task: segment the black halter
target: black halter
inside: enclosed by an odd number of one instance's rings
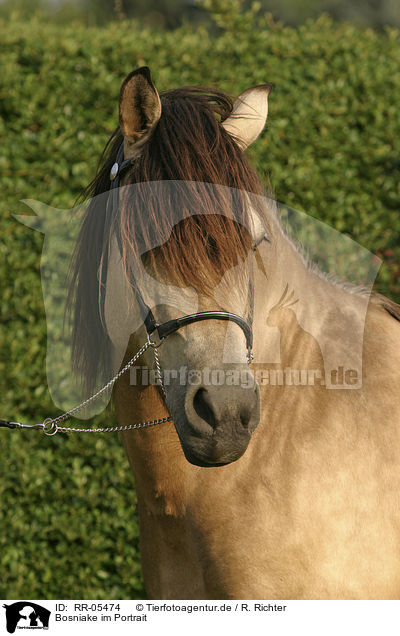
[[[197,322],[210,319],[223,320],[228,320],[237,324],[242,330],[245,336],[248,355],[248,361],[251,362],[252,358],[253,335],[251,326],[253,314],[254,298],[253,287],[251,283],[249,288],[250,298],[250,309],[249,314],[250,320],[250,324],[244,319],[238,315],[233,313],[222,311],[205,311],[186,315],[182,317],[170,320],[160,324],[156,320],[150,308],[145,302],[141,293],[134,280],[131,281],[137,301],[139,305],[142,318],[149,336],[157,332],[160,341],[184,326]],[[127,171],[132,164],[132,159],[124,159],[124,148],[122,143],[117,154],[116,161],[111,168],[110,177],[111,182],[110,191],[107,203],[107,215],[113,215],[117,212],[119,198],[118,191],[121,176]],[[104,262],[102,269],[102,312],[104,320],[104,310],[105,290],[107,271],[106,262]],[[121,241],[118,231],[116,235],[121,253]]]

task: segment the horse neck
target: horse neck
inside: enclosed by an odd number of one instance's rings
[[[295,368],[318,368],[326,366],[326,358],[331,366],[336,363],[340,366],[342,359],[347,361],[348,365],[359,365],[362,351],[362,341],[368,297],[337,284],[325,277],[315,268],[310,268],[304,257],[277,224],[272,231],[271,243],[263,245],[261,255],[265,265],[263,273],[259,267],[256,274],[255,295],[256,302],[254,331],[255,349],[255,361],[278,364]],[[268,318],[274,306],[274,327],[268,326]]]

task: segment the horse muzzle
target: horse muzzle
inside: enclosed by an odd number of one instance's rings
[[[185,421],[182,426],[175,420],[182,447],[186,457],[191,463],[201,466],[218,466],[230,463],[241,457],[246,450],[253,432],[259,423],[260,415],[260,393],[258,385],[254,382],[246,382],[246,389],[242,386],[190,386],[186,392],[185,401]],[[247,374],[252,377],[251,372],[246,370]]]

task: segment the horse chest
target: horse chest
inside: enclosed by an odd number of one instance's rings
[[[145,578],[150,594],[160,598],[375,598],[396,598],[400,588],[399,566],[395,556],[400,548],[395,503],[389,492],[381,489],[373,465],[355,466],[351,458],[337,469],[335,458],[330,462],[320,449],[319,454],[296,453],[285,466],[286,479],[281,466],[270,473],[261,471],[258,483],[239,475],[234,477],[229,467],[198,473],[197,477],[184,475],[167,489],[154,491],[151,509],[146,507],[142,517],[142,549]],[[177,500],[181,501],[183,484],[185,504],[177,507]]]

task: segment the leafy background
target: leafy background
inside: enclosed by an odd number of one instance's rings
[[[252,84],[274,83],[267,129],[249,153],[261,173],[272,182],[277,199],[333,225],[384,259],[375,287],[395,300],[400,301],[399,139],[400,115],[399,30],[387,28],[378,33],[322,17],[294,28],[275,22],[256,7],[246,10],[239,0],[207,0],[201,4],[208,11],[215,28],[198,25],[163,31],[129,19],[90,28],[79,23],[60,25],[33,18],[29,22],[16,18],[0,21],[0,115],[2,194],[0,201],[0,340],[0,416],[33,423],[55,412],[45,382],[46,327],[39,270],[43,235],[19,224],[11,215],[30,213],[19,200],[32,197],[58,208],[72,207],[78,194],[93,176],[101,150],[117,121],[117,98],[121,81],[134,67],[149,64],[159,90],[186,84],[215,84],[235,95]],[[0,436],[0,598],[143,598],[145,594],[140,572],[136,499],[133,480],[117,436],[58,436],[43,439],[42,434],[1,431]],[[92,420],[98,427],[114,420],[111,409]]]

